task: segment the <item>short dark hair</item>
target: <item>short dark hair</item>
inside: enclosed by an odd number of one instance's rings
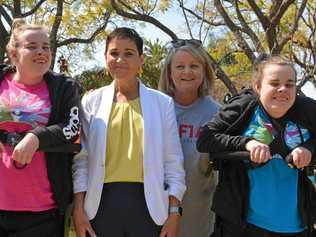
[[[129,39],[134,42],[137,48],[139,55],[142,55],[143,53],[143,40],[135,30],[130,28],[124,27],[119,27],[121,28],[117,28],[108,35],[106,39],[106,44],[105,53],[107,52],[109,43],[115,38],[124,39]]]

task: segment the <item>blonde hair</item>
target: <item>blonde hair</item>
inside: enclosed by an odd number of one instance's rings
[[[27,24],[24,19],[20,18],[14,18],[12,24],[11,29],[11,33],[9,41],[7,45],[6,44],[6,49],[9,59],[12,51],[19,47],[18,38],[22,33],[28,30],[42,30],[46,32],[48,35],[48,30],[44,27],[40,25],[34,24]]]
[[[171,48],[166,58],[162,69],[158,86],[159,90],[173,97],[175,92],[175,86],[171,78],[171,66],[172,60],[177,51],[184,51],[190,54],[198,60],[202,64],[203,68],[203,80],[201,85],[198,89],[198,96],[203,97],[211,94],[211,90],[215,77],[214,71],[211,65],[210,57],[209,57],[208,53],[204,50],[202,46],[197,47],[190,44],[186,44],[182,46],[175,48]]]
[[[254,67],[252,77],[252,86],[255,91],[256,86],[259,86],[261,82],[263,74],[264,69],[268,66],[271,65],[275,65],[288,66],[294,71],[295,77],[295,82],[296,80],[297,74],[293,64],[288,60],[284,58],[279,55],[275,55],[271,56],[266,56],[262,58],[259,62],[254,64]]]

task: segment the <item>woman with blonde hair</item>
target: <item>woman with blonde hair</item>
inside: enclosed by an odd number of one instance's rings
[[[215,77],[208,54],[203,48],[200,41],[192,39],[188,40],[180,39],[171,42],[171,47],[165,61],[161,74],[159,85],[159,89],[174,98],[177,121],[180,138],[184,155],[184,167],[186,174],[186,181],[187,189],[182,203],[183,209],[183,215],[180,225],[180,237],[208,237],[212,230],[214,222],[214,215],[210,209],[213,194],[217,181],[217,176],[215,172],[208,169],[208,165],[209,159],[207,154],[199,153],[196,149],[196,141],[199,135],[201,127],[212,118],[219,108],[219,104],[211,97],[210,93]]]
[[[63,236],[63,221],[66,208],[72,198],[71,167],[72,157],[68,152],[72,142],[78,138],[79,124],[80,87],[73,79],[49,71],[51,60],[50,44],[47,30],[40,25],[27,24],[21,19],[14,19],[12,26],[12,31],[6,51],[12,65],[0,65],[0,204],[0,237],[7,237],[15,236],[24,237],[35,236],[56,237]],[[57,155],[55,147],[62,147]]]

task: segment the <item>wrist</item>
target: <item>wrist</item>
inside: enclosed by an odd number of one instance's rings
[[[182,207],[179,205],[175,206],[169,206],[169,211],[168,209],[169,216],[171,215],[175,215],[180,217],[181,215],[182,217]]]

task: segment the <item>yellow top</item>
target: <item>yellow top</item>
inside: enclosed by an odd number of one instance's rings
[[[143,120],[141,110],[140,99],[139,98],[123,103],[113,102],[112,108],[108,124],[106,157],[105,168],[105,183],[116,182],[143,182],[144,178],[143,171]]]

